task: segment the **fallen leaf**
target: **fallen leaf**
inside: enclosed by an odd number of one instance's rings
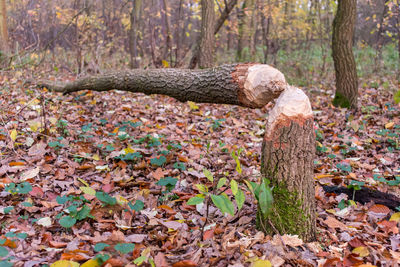
[[[369,255],[369,251],[367,247],[363,246],[359,246],[361,247],[354,248],[352,251],[352,253],[358,254],[361,257],[365,257]]]
[[[80,266],[79,263],[67,260],[61,260],[57,261],[50,265],[50,267],[78,267]]]
[[[272,266],[269,260],[262,260],[260,259],[258,260],[254,262],[253,262],[251,266],[254,267],[272,267]]]
[[[172,267],[194,267],[199,266],[196,263],[190,260],[184,260],[173,264]]]

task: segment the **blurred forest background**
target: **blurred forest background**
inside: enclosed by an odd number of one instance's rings
[[[82,74],[100,73],[111,69],[138,68],[188,67],[201,30],[201,8],[199,0],[5,0],[1,0],[1,19],[2,50],[9,55],[7,62],[3,62],[3,68],[10,69],[46,64],[54,70]],[[215,65],[233,62],[260,62],[273,65],[285,73],[289,81],[299,86],[309,86],[315,84],[333,84],[334,72],[331,50],[332,25],[338,2],[329,0],[215,0]],[[354,42],[354,51],[359,78],[376,77],[378,84],[386,88],[396,86],[399,74],[400,32],[400,4],[398,0],[359,0],[357,4],[357,21]]]

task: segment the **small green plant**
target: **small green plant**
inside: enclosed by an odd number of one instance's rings
[[[87,204],[91,202],[82,195],[80,196],[75,196],[69,195],[71,196],[57,196],[56,200],[58,204],[68,206],[64,210],[68,215],[63,216],[64,211],[57,215],[60,225],[66,228],[70,228],[78,222],[87,218],[94,218],[90,213],[91,209]]]
[[[28,182],[23,182],[18,184],[12,183],[11,183],[5,186],[5,190],[13,195],[20,194],[27,194],[32,191],[32,187],[30,183]]]
[[[64,136],[64,137],[69,135],[69,132],[67,128],[68,126],[68,121],[62,119],[58,119],[60,120],[57,120],[56,126],[57,130],[60,135]]]
[[[352,180],[351,180],[349,185],[346,187],[349,189],[353,189],[353,194],[352,199],[354,202],[355,196],[356,191],[358,191],[362,189],[362,186],[364,186],[365,182],[358,181]]]
[[[210,186],[203,184],[195,184],[196,188],[199,190],[200,194],[197,195],[188,200],[187,205],[195,205],[200,204],[206,202],[207,206],[210,200],[211,200],[216,207],[223,213],[227,213],[233,216],[235,212],[234,204],[233,203],[225,192],[229,187],[226,186],[228,181],[226,177],[216,180],[215,181],[213,175],[208,169],[203,169],[203,173],[207,179],[213,184]],[[237,182],[232,179],[229,183],[233,195],[234,195],[237,208],[238,212],[242,207],[245,200],[245,196],[243,191],[239,187]]]

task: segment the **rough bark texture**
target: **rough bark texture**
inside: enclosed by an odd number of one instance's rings
[[[0,49],[3,53],[7,53],[9,52],[8,37],[7,16],[6,5],[6,1],[4,0],[0,0],[0,29],[1,33],[0,40]]]
[[[202,68],[212,67],[214,62],[214,53],[215,37],[214,33],[215,23],[215,19],[214,0],[201,0],[202,10],[202,16],[201,29],[200,46],[199,67]]]
[[[355,61],[352,49],[354,32],[356,17],[356,8],[357,0],[338,0],[338,9],[333,24],[332,49],[332,54],[334,62],[336,78],[336,92],[333,104],[336,106],[357,109],[358,85],[358,81]]]
[[[273,191],[274,201],[274,207],[272,216],[263,224],[268,226],[272,224],[271,229],[276,228],[282,234],[286,233],[291,234],[297,234],[307,241],[315,240],[316,222],[315,191],[314,187],[313,170],[313,163],[315,152],[315,137],[313,125],[313,118],[308,98],[303,92],[302,96],[300,89],[296,89],[291,88],[286,90],[279,98],[276,105],[270,114],[267,130],[264,138],[262,150],[262,172],[271,182],[274,187]]]
[[[79,79],[79,80],[63,85],[50,82],[39,82],[37,86],[46,87],[57,92],[69,93],[82,90],[107,91],[114,89],[133,92],[138,92],[146,94],[161,94],[170,96],[182,101],[190,101],[208,103],[231,104],[254,108],[260,108],[279,96],[281,92],[285,89],[286,82],[282,73],[275,69],[267,65],[259,64],[232,64],[209,69],[199,70],[175,69],[155,69],[143,70],[141,69],[107,74]]]
[[[130,14],[130,24],[131,22],[129,33],[129,38],[130,60],[130,67],[133,68],[137,68],[139,67],[138,56],[137,41],[138,29],[138,21],[140,17],[141,10],[142,0],[131,0],[132,4],[132,10]]]
[[[214,35],[217,34],[227,18],[228,18],[235,5],[237,4],[237,0],[231,0],[225,7],[225,8],[215,25],[214,31]],[[189,67],[190,69],[194,69],[197,65],[199,61],[200,55],[200,45],[199,47],[200,40],[198,40],[194,49],[193,52],[192,58],[190,60]]]

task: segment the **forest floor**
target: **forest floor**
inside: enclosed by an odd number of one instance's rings
[[[107,260],[108,266],[191,266],[269,266],[268,261],[274,266],[395,266],[400,260],[400,212],[393,207],[374,203],[367,198],[362,203],[352,201],[352,194],[326,193],[322,186],[351,186],[351,190],[369,188],[400,197],[400,106],[394,104],[392,92],[378,88],[360,88],[360,109],[356,114],[331,106],[332,91],[321,88],[305,89],[311,99],[314,112],[317,137],[317,156],[315,160],[315,172],[318,240],[309,244],[294,236],[269,236],[257,231],[255,223],[256,205],[251,193],[247,193],[243,209],[238,216],[224,216],[211,204],[207,224],[203,232],[202,225],[205,220],[205,207],[187,205],[187,200],[200,192],[197,184],[210,184],[202,171],[207,168],[216,179],[223,177],[234,179],[245,178],[256,182],[260,177],[260,151],[269,106],[259,111],[234,106],[187,103],[180,103],[171,98],[162,96],[147,96],[122,92],[80,92],[65,96],[23,85],[22,73],[15,72],[1,75],[0,102],[0,245],[0,266],[46,266],[57,262],[55,266],[98,266],[100,260]],[[236,164],[230,153],[244,149],[239,158],[243,171],[240,176],[236,171]],[[239,186],[247,192],[244,185]]]

